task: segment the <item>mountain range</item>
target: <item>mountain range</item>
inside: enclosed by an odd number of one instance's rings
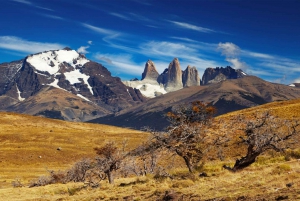
[[[164,114],[178,105],[197,100],[209,103],[217,107],[217,115],[270,102],[300,98],[300,89],[296,83],[290,86],[268,82],[257,77],[248,75],[240,69],[234,69],[229,66],[225,67],[207,68],[204,73],[201,80],[196,67],[187,66],[185,70],[181,70],[179,59],[175,57],[161,74],[157,72],[154,62],[150,60],[146,62],[144,71],[141,80],[122,81],[117,77],[113,77],[109,71],[102,65],[96,62],[89,60],[83,55],[69,48],[65,48],[61,50],[53,50],[30,55],[21,60],[0,64],[0,111],[10,111],[66,120],[71,121],[86,121],[140,129],[146,126],[159,130],[163,129],[167,124]]]

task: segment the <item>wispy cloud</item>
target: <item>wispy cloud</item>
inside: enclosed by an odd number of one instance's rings
[[[84,54],[90,53],[86,50],[91,46],[82,46],[78,48],[77,51],[78,52]]]
[[[27,4],[28,5],[32,5],[32,3],[26,0],[11,0],[19,3]]]
[[[125,20],[132,21],[132,19],[122,14],[118,13],[117,13],[112,12],[110,13],[109,14],[117,17]]]
[[[91,45],[93,44],[93,41],[88,41],[88,44]]]
[[[66,20],[64,18],[54,15],[45,14],[41,14],[42,16],[53,19],[60,20]]]
[[[42,42],[30,41],[20,38],[12,36],[0,36],[0,48],[4,49],[11,50],[19,52],[30,53],[35,53],[44,51],[49,50],[54,50],[61,49],[65,47],[66,46],[61,44],[55,43],[48,43]]]
[[[128,54],[104,54],[98,53],[94,55],[94,57],[95,59],[103,62],[109,65],[110,65],[110,69],[114,71],[117,75],[119,73],[126,74],[130,74],[136,76],[140,76],[143,71],[143,64],[139,64],[133,61],[132,56]]]
[[[272,82],[283,83],[290,83],[294,80],[295,74],[300,73],[300,61],[295,60],[276,55],[275,55],[247,50],[242,50],[236,45],[227,41],[226,43],[219,43],[218,47],[217,49],[222,52],[222,55],[226,57],[225,60],[232,64],[233,68],[240,68],[247,71],[247,73],[262,77]],[[249,61],[251,64],[251,66],[248,65],[239,58],[241,57],[245,60]]]
[[[27,0],[12,0],[12,1],[24,4],[35,7],[41,9],[50,11],[54,11],[53,10],[48,8],[36,5],[31,2]]]
[[[170,38],[184,41],[189,42],[198,42],[196,40],[188,39],[190,38],[180,37],[170,37]]]
[[[87,28],[95,32],[102,34],[109,35],[114,35],[118,33],[109,29],[106,29],[94,26],[89,24],[83,23],[82,22],[82,26]]]
[[[215,32],[215,31],[211,29],[198,26],[183,22],[173,21],[168,21],[178,26],[179,27],[192,30],[199,31],[197,32],[210,33]]]
[[[255,52],[244,50],[240,52],[245,56],[252,57],[259,59],[275,59],[277,58],[272,55],[270,55],[268,54]]]
[[[134,13],[130,12],[129,15],[135,19],[135,20],[148,22],[152,22],[154,21],[144,16]]]

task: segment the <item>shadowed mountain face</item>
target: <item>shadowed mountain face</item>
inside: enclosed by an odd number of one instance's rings
[[[300,98],[300,89],[298,88],[268,82],[254,76],[247,76],[237,79],[230,79],[213,84],[202,86],[196,86],[184,88],[180,90],[168,93],[152,99],[147,100],[145,103],[121,111],[115,114],[92,120],[91,122],[102,123],[119,126],[130,127],[138,129],[148,126],[154,129],[161,130],[166,127],[168,123],[164,116],[166,112],[171,110],[173,106],[189,103],[193,101],[199,100],[210,103],[217,107],[218,115],[237,110],[251,107],[274,101],[279,101]]]
[[[201,85],[206,85],[220,82],[224,80],[231,79],[236,79],[241,78],[247,76],[246,72],[245,74],[241,69],[233,69],[232,67],[228,66],[224,68],[223,67],[211,68],[207,68],[204,73],[202,78]]]
[[[91,61],[87,59],[82,55],[73,50],[67,48],[62,50],[48,51],[29,56],[22,60],[13,62],[0,64],[0,110],[13,111],[35,115],[41,115],[49,117],[58,117],[66,120],[83,121],[109,114],[140,103],[147,100],[139,91],[124,85],[118,77],[112,77],[110,72],[100,64]]]

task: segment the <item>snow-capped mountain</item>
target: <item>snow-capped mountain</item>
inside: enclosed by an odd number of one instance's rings
[[[59,50],[48,51],[30,55],[23,60],[0,64],[0,109],[27,113],[32,114],[44,114],[44,111],[56,111],[61,114],[61,119],[72,120],[85,120],[104,115],[135,105],[145,100],[145,99],[139,91],[130,87],[125,86],[118,77],[112,77],[110,72],[100,64],[89,60],[83,55],[69,48]],[[60,94],[60,96],[55,96],[48,91],[55,89],[56,95]],[[42,93],[44,93],[47,98],[41,101]],[[80,110],[85,115],[75,115]],[[69,99],[67,101],[63,101],[64,97]],[[65,102],[70,104],[59,104]],[[78,106],[74,105],[75,101]]]

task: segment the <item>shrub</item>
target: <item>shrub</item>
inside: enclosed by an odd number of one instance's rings
[[[21,183],[21,179],[20,178],[16,178],[15,180],[11,182],[11,183],[14,188],[22,187],[25,186]]]

